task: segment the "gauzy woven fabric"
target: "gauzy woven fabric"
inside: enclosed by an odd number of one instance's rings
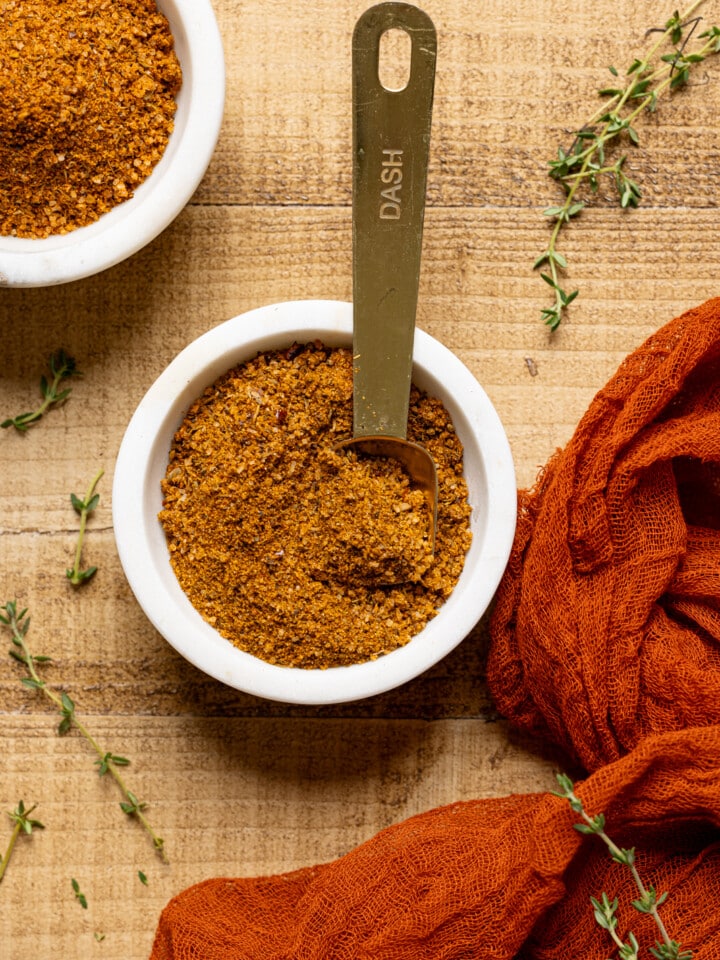
[[[590,771],[630,751],[648,734],[720,722],[720,299],[715,299],[669,323],[625,360],[614,377],[595,398],[566,448],[549,463],[534,490],[520,496],[518,528],[508,570],[501,584],[492,621],[488,682],[499,710],[518,727],[544,735],[576,757]]]
[[[646,882],[669,895],[661,910],[668,931],[700,960],[720,960],[720,300],[715,299],[670,323],[631,355],[591,405],[567,448],[552,459],[532,492],[521,494],[518,534],[492,619],[488,678],[499,708],[515,724],[562,747],[591,774],[575,787],[589,813],[604,812],[613,840],[638,849],[638,867]],[[564,799],[545,793],[451,804],[391,826],[335,862],[278,876],[245,879],[215,878],[195,885],[172,899],[160,917],[151,960],[518,960],[604,960],[614,952],[607,933],[595,923],[589,899],[603,891],[620,899],[618,934],[632,929],[647,952],[659,934],[652,921],[629,905],[637,893],[626,868],[611,861],[598,837],[583,837],[571,828],[575,818]]]

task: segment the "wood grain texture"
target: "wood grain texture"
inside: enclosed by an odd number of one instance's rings
[[[484,622],[448,657],[410,685],[367,701],[326,708],[289,707],[240,694],[204,676],[177,655],[144,618],[123,577],[112,535],[111,486],[114,463],[126,425],[147,388],[182,347],[215,324],[259,305],[298,298],[351,299],[350,157],[350,36],[364,2],[317,0],[295,5],[272,0],[214,0],[226,51],[228,86],[224,126],[211,166],[191,203],[162,235],[131,259],[96,277],[50,289],[0,290],[0,413],[5,417],[33,407],[47,355],[63,345],[83,369],[69,401],[26,434],[0,431],[0,603],[15,596],[31,609],[33,649],[53,656],[47,679],[69,692],[103,743],[134,760],[129,774],[168,844],[171,866],[155,862],[145,836],[120,813],[109,782],[98,779],[82,741],[55,735],[57,719],[38,695],[19,685],[20,669],[7,658],[0,668],[0,811],[34,801],[47,829],[20,844],[0,890],[0,956],[15,960],[100,953],[108,960],[141,960],[148,955],[158,913],[171,894],[205,877],[276,872],[331,859],[406,816],[454,800],[548,789],[559,758],[515,737],[497,716],[483,678],[488,636]],[[565,1],[429,0],[423,5],[439,27],[439,57],[418,323],[457,354],[482,383],[507,429],[520,486],[530,486],[549,456],[567,441],[591,399],[630,351],[676,314],[718,293],[720,258],[718,162],[720,158],[720,60],[701,65],[688,88],[638,123],[642,144],[629,153],[628,168],[644,189],[641,208],[622,212],[605,189],[568,231],[563,246],[580,296],[559,331],[551,336],[538,317],[547,292],[531,265],[548,240],[542,210],[559,197],[545,163],[593,112],[610,63],[622,68],[649,43],[643,33],[672,14],[649,0],[599,0],[593,5]],[[81,492],[101,465],[100,505],[90,522],[85,556],[100,572],[80,593],[66,584],[78,522],[68,495]],[[70,876],[79,880],[90,904],[84,912],[72,897]],[[720,21],[720,3],[704,4],[707,23]],[[0,823],[0,850],[10,834]]]
[[[502,724],[458,721],[293,720],[287,718],[239,720],[194,717],[126,718],[92,716],[86,719],[101,742],[139,759],[125,773],[140,798],[152,799],[147,815],[162,831],[170,864],[160,863],[144,833],[119,810],[112,782],[93,775],[90,754],[78,737],[57,738],[47,718],[15,714],[5,719],[5,732],[17,744],[6,764],[5,776],[21,782],[27,795],[41,796],[44,828],[19,844],[3,885],[3,895],[10,904],[33,903],[30,921],[26,909],[0,910],[0,943],[13,947],[7,957],[81,956],[98,948],[93,934],[104,934],[102,957],[147,957],[159,912],[173,894],[207,877],[268,874],[335,859],[387,826],[436,806],[460,800],[506,795],[522,782],[527,792],[542,791],[552,782],[550,767],[513,740]],[[70,884],[74,876],[88,900],[87,911],[75,901]],[[139,881],[138,869],[148,877],[147,887]]]

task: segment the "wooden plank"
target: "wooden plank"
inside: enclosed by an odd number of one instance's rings
[[[34,404],[46,357],[61,344],[76,356],[85,376],[72,384],[74,393],[64,409],[50,413],[42,427],[22,436],[6,432],[0,436],[4,465],[0,480],[0,528],[36,528],[35,504],[53,529],[67,528],[66,496],[88,481],[99,463],[110,473],[123,431],[144,391],[184,345],[212,326],[252,307],[288,299],[351,299],[350,230],[348,213],[327,208],[257,209],[190,207],[160,238],[129,261],[84,282],[49,289],[7,290],[0,301],[0,324],[5,332],[0,403],[4,416],[21,412]],[[561,330],[551,336],[538,317],[548,298],[545,287],[530,266],[544,242],[545,225],[535,211],[488,212],[446,209],[430,210],[427,221],[418,324],[458,354],[478,378],[495,404],[509,435],[521,485],[528,485],[557,444],[565,442],[596,391],[608,380],[624,356],[677,313],[715,294],[720,243],[711,210],[680,216],[677,210],[591,210],[574,228],[565,248],[573,266],[569,281],[582,290]],[[525,454],[524,431],[529,423],[541,432],[549,430],[549,442]],[[525,357],[534,359],[539,376],[530,376]],[[33,468],[32,491],[26,489],[27,464]]]
[[[35,814],[46,826],[20,842],[1,889],[6,909],[0,910],[0,941],[12,960],[58,955],[73,957],[98,948],[94,934],[103,935],[102,954],[108,960],[139,960],[148,956],[159,913],[172,894],[207,877],[264,875],[335,859],[383,827],[439,805],[460,800],[505,795],[522,783],[526,792],[543,791],[552,785],[552,762],[540,760],[521,743],[512,741],[503,725],[468,719],[439,722],[311,719],[135,718],[92,716],[86,719],[97,740],[134,761],[124,772],[133,792],[148,802],[147,816],[165,841],[170,864],[162,865],[144,832],[117,808],[117,792],[109,778],[97,778],[87,746],[75,736],[57,737],[49,718],[14,715],[4,718],[4,733],[10,749],[3,758],[3,794],[11,787],[29,803],[39,803]],[[70,886],[74,876],[88,900],[88,910],[81,909]],[[149,878],[145,887],[138,878],[139,869]]]
[[[129,260],[95,277],[61,287],[0,292],[0,419],[32,407],[47,356],[61,345],[77,357],[82,372],[68,403],[27,434],[0,431],[0,604],[15,596],[31,608],[33,649],[55,658],[46,675],[58,689],[67,689],[104,744],[133,758],[129,773],[169,843],[171,866],[156,863],[144,835],[118,811],[110,783],[97,777],[82,743],[55,735],[57,718],[38,695],[19,684],[20,669],[6,657],[0,669],[0,817],[23,797],[48,827],[19,846],[0,890],[0,949],[16,960],[101,950],[109,960],[146,959],[160,910],[170,895],[206,876],[269,873],[331,859],[401,818],[452,800],[548,789],[556,759],[513,736],[498,718],[484,682],[487,628],[483,622],[455,652],[412,684],[368,701],[318,709],[285,706],[245,696],[201,675],[172,650],[147,622],[122,576],[112,537],[110,492],[114,461],[128,420],[149,385],[184,345],[214,325],[255,306],[297,298],[351,299],[350,37],[365,2],[212,0],[226,46],[228,89],[224,128],[210,168],[190,205],[161,236]],[[418,324],[455,352],[479,379],[498,410],[510,440],[520,486],[529,486],[548,457],[570,437],[589,402],[629,352],[673,316],[717,293],[720,241],[717,229],[720,84],[720,60],[702,64],[685,90],[639,120],[640,148],[629,150],[628,171],[643,187],[641,208],[621,212],[608,184],[567,233],[568,285],[581,293],[559,331],[551,336],[538,317],[548,292],[531,265],[548,241],[543,208],[557,201],[558,189],[547,177],[547,162],[594,110],[610,63],[622,68],[654,38],[643,36],[673,13],[649,0],[573,4],[558,0],[489,1],[429,0],[423,5],[439,27],[439,54]],[[78,524],[68,494],[81,493],[100,465],[106,470],[86,544],[86,558],[100,567],[96,579],[75,594],[65,580]],[[72,897],[72,875],[89,898],[87,912]],[[705,26],[720,19],[719,4],[705,3]],[[9,834],[8,821],[0,831],[0,852]]]
[[[656,39],[644,36],[649,28],[662,26],[672,11],[648,0],[636,3],[575,5],[570,14],[564,2],[522,0],[509,6],[489,2],[480,10],[471,0],[428,0],[422,5],[437,25],[439,48],[429,183],[430,203],[454,206],[546,205],[545,165],[560,144],[569,146],[571,132],[584,124],[601,104],[596,91],[613,81],[607,66],[614,65],[622,71]],[[216,5],[228,60],[228,92],[223,130],[215,157],[196,198],[201,202],[254,204],[350,204],[350,64],[352,27],[366,5],[356,0],[294,8],[275,0],[256,5],[227,0]],[[638,123],[642,147],[633,153],[633,167],[650,175],[647,187],[650,203],[717,206],[716,164],[720,139],[715,118],[720,101],[719,64],[708,61],[688,87]],[[708,4],[703,12],[710,23],[718,11]]]
[[[27,638],[32,653],[52,656],[52,664],[44,668],[43,675],[55,689],[68,691],[81,712],[132,715],[295,716],[402,718],[477,717],[490,721],[496,717],[483,680],[487,639],[483,622],[458,649],[425,674],[400,689],[359,702],[318,708],[291,707],[243,694],[204,675],[175,652],[152,627],[134,600],[120,567],[110,529],[89,526],[84,558],[100,568],[92,581],[76,591],[68,584],[64,572],[72,557],[73,539],[69,534],[25,534],[2,538],[5,548],[0,559],[0,582],[8,593],[0,602],[17,597],[22,607],[28,606],[32,622]],[[17,713],[53,711],[41,695],[20,684],[24,669],[7,658],[0,671],[0,697],[4,710]],[[16,557],[24,556],[27,562],[18,573]]]

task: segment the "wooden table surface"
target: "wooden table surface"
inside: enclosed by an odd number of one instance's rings
[[[172,894],[205,877],[267,874],[335,858],[384,827],[422,810],[459,799],[543,790],[553,784],[551,758],[512,734],[495,712],[484,683],[486,632],[482,623],[452,655],[406,687],[363,702],[324,708],[290,707],[245,696],[207,678],[179,657],[148,623],[126,584],[116,553],[111,522],[111,481],[115,457],[128,420],[149,385],[183,346],[213,325],[253,307],[294,298],[351,299],[350,36],[364,4],[357,0],[214,0],[227,58],[227,105],[217,152],[194,199],[162,235],[126,262],[89,279],[49,289],[11,289],[0,291],[0,412],[3,417],[31,408],[48,355],[62,345],[83,370],[69,401],[24,435],[8,429],[0,434],[0,603],[15,597],[30,610],[32,647],[55,661],[45,672],[55,689],[66,689],[100,742],[133,760],[126,776],[166,842],[170,865],[160,863],[142,830],[119,810],[114,784],[96,775],[89,750],[77,735],[57,736],[57,717],[39,694],[20,685],[21,669],[7,657],[0,671],[0,810],[33,803],[46,829],[20,841],[0,889],[0,954],[8,960],[87,956],[139,960],[148,956],[159,912]],[[530,485],[549,455],[568,439],[588,403],[626,354],[677,313],[718,293],[719,241],[720,63],[701,63],[688,88],[637,123],[642,140],[627,162],[644,191],[640,209],[622,212],[606,188],[568,231],[564,246],[580,296],[555,335],[538,318],[549,292],[531,266],[548,241],[543,208],[558,201],[558,188],[546,177],[546,162],[595,109],[611,63],[623,67],[647,46],[645,29],[661,25],[674,10],[649,0],[520,0],[516,3],[426,0],[440,38],[418,324],[454,351],[482,382],[507,430],[521,487]],[[100,569],[92,581],[76,593],[66,582],[78,521],[69,501],[101,467],[100,505],[90,521],[85,556]],[[76,878],[89,904],[84,911],[73,895],[70,878]],[[720,3],[704,4],[708,24],[720,19]],[[0,849],[10,837],[11,823],[2,815]]]

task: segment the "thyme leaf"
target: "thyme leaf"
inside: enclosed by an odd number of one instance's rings
[[[85,895],[81,892],[79,883],[75,878],[71,878],[71,885],[76,899],[80,904],[83,909],[88,909],[88,903]]]

